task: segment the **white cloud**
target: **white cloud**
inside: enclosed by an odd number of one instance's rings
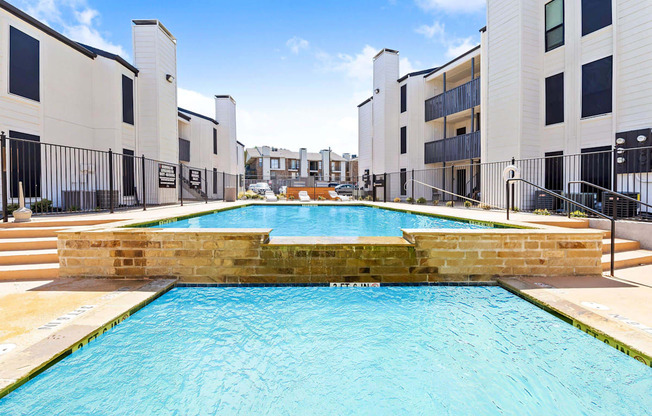
[[[211,118],[215,118],[215,103],[214,98],[207,96],[195,91],[181,88],[177,88],[177,96],[178,106],[191,111],[196,112]]]
[[[426,11],[442,11],[450,13],[475,13],[484,10],[486,4],[486,0],[416,0],[417,6]]]
[[[123,57],[128,57],[129,55],[123,47],[106,39],[106,34],[102,33],[97,27],[97,21],[100,16],[99,12],[93,8],[89,7],[86,0],[24,0],[21,5],[27,13],[46,24],[62,32],[65,36],[70,38],[75,41],[105,50],[109,52],[117,54]]]
[[[443,38],[445,35],[445,26],[436,20],[431,26],[425,24],[415,29],[416,33],[424,35],[426,38],[431,39],[436,38],[434,37]]]
[[[295,54],[299,54],[301,50],[303,50],[308,49],[309,45],[308,41],[299,37],[296,36],[291,38],[286,42],[286,46]]]
[[[446,56],[450,58],[454,58],[468,51],[478,45],[473,39],[473,37],[469,37],[455,42],[449,45],[446,54]]]
[[[416,28],[414,32],[421,34],[425,37],[435,42],[439,43],[447,48],[446,57],[453,58],[462,54],[477,45],[475,38],[472,36],[465,38],[461,38],[449,35],[446,30],[445,25],[435,20],[432,25],[423,25]]]

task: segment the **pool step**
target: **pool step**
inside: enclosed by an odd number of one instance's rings
[[[78,220],[62,219],[40,219],[22,223],[8,222],[6,223],[0,222],[0,229],[31,228],[53,227],[64,228],[98,225],[119,221],[120,220],[105,219],[101,220],[97,219],[82,219]]]
[[[36,237],[34,238],[0,238],[0,252],[5,251],[28,250],[55,249],[57,248],[57,237]]]
[[[28,279],[50,279],[58,277],[59,267],[59,263],[46,263],[44,264],[35,264],[13,265],[0,265],[0,281],[5,280]]]
[[[636,241],[629,240],[616,238],[615,241],[615,252],[618,253],[628,251],[636,250],[640,249],[640,242]],[[603,254],[610,253],[611,245],[611,238],[603,238]]]
[[[58,258],[57,249],[40,249],[36,250],[5,251],[0,251],[0,265],[18,265],[35,264],[54,263],[58,263]]]
[[[635,250],[620,252],[615,254],[615,268],[619,269],[638,266],[648,264],[652,264],[652,251],[639,249]],[[609,271],[610,267],[610,254],[602,254],[602,265],[603,271]]]
[[[18,227],[12,227],[8,228],[0,229],[0,239],[28,238],[56,237],[56,232],[65,229],[65,227],[24,227],[26,228]]]

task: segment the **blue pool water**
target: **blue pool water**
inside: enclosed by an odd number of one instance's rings
[[[165,224],[159,227],[166,228],[273,228],[271,236],[402,236],[401,229],[419,228],[423,229],[446,228],[469,229],[488,228],[481,225],[476,225],[435,217],[361,206],[299,206],[295,205],[283,206],[269,206],[253,205]]]
[[[652,406],[652,370],[642,364],[498,287],[393,287],[369,288],[279,287],[275,288],[175,288],[122,324],[0,400],[0,415],[352,415],[648,415]]]

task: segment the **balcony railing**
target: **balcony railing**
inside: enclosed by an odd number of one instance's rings
[[[451,90],[431,98],[425,101],[425,121],[427,122],[462,111],[467,110],[480,104],[480,78],[476,78]]]
[[[425,143],[425,164],[438,163],[445,161],[454,161],[471,159],[480,157],[480,131],[436,141]]]

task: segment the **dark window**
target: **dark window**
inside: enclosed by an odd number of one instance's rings
[[[564,45],[564,4],[563,0],[553,0],[545,5],[545,48],[546,52],[561,46]]]
[[[612,0],[582,0],[582,36],[584,36],[612,24]]]
[[[135,166],[134,151],[127,149],[123,149],[122,166],[123,164],[123,196],[135,196]]]
[[[546,116],[546,125],[550,125],[563,122],[564,120],[564,74],[562,73],[546,78],[545,83],[545,98],[546,102],[545,106]]]
[[[611,56],[586,64],[582,66],[582,117],[587,117],[609,113],[612,111],[612,57]]]
[[[133,87],[133,80],[123,74],[122,79],[122,95],[123,117],[123,122],[134,125],[134,110]]]
[[[551,190],[560,191],[564,191],[563,152],[559,151],[557,152],[551,152],[545,153],[545,188]]]
[[[404,196],[407,195],[407,189],[406,191],[407,185],[407,172],[405,168],[401,169],[400,170],[400,195]]]
[[[456,136],[465,135],[466,133],[466,127],[463,127],[456,129]]]
[[[401,113],[405,112],[407,108],[407,85],[402,85],[400,91],[400,99]]]
[[[480,122],[481,116],[480,118],[480,113],[476,113],[476,130],[474,131],[480,131]]]
[[[407,153],[407,127],[401,127],[400,134],[400,153],[403,154]]]
[[[191,162],[190,161],[190,141],[180,138],[179,139],[179,161]]]
[[[9,137],[19,139],[10,141],[10,188],[12,198],[18,198],[19,194],[18,189],[19,182],[22,182],[24,194],[25,198],[41,197],[41,160],[40,137],[35,135],[17,132],[13,131],[9,131]]]
[[[214,127],[213,130],[213,154],[217,155],[218,154],[217,135],[217,131]],[[261,161],[261,167],[262,165],[262,159],[260,159]]]
[[[213,168],[213,193],[216,194],[217,194],[217,188],[218,190],[217,183],[217,177],[218,177],[216,168]]]
[[[581,149],[581,180],[600,186],[611,189],[611,185],[612,173],[611,169],[613,156],[612,150],[610,146],[597,147]],[[602,193],[598,192],[593,188],[582,184],[581,192],[597,193],[598,202],[602,200]]]
[[[9,75],[9,92],[36,101],[40,101],[39,70],[39,41],[13,27],[10,27]]]

